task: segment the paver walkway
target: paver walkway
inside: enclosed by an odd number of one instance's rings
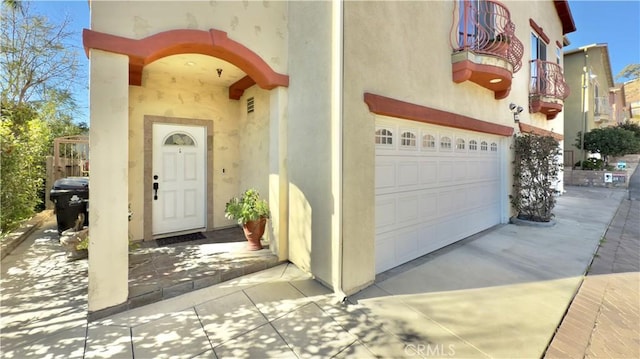
[[[11,306],[30,306],[22,314],[31,316],[30,327],[43,330],[38,334],[27,329],[22,337],[9,337],[4,328],[12,325],[11,319],[3,323],[2,340],[2,356],[8,358],[95,358],[102,357],[125,358],[395,358],[436,357],[481,358],[541,358],[579,286],[601,238],[627,192],[613,189],[571,188],[559,200],[555,210],[557,223],[554,227],[532,227],[501,225],[409,263],[377,277],[375,284],[343,301],[338,301],[333,292],[293,265],[288,263],[91,322],[65,320],[66,329],[51,330],[58,324],[55,302],[48,296],[24,298],[28,303],[17,300]],[[25,282],[23,286],[15,282],[11,286],[13,293],[27,292],[40,282]],[[3,277],[3,300],[12,294],[4,288]],[[69,293],[57,290],[61,300]]]
[[[581,286],[546,353],[545,358],[640,358],[640,200],[627,200],[623,201],[607,231],[604,239]],[[636,171],[636,178],[640,179]]]

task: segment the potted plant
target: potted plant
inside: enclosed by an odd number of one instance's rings
[[[265,231],[266,221],[270,216],[269,208],[266,200],[260,198],[259,192],[255,189],[251,188],[246,190],[240,197],[234,197],[226,204],[225,211],[225,217],[229,219],[236,220],[238,224],[242,226],[245,236],[249,242],[248,246],[249,250],[256,250],[263,249],[260,240]]]

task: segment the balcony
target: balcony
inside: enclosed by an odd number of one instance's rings
[[[515,26],[511,20],[509,10],[499,2],[491,0],[459,0],[455,3],[458,8],[454,13],[454,23],[452,27],[451,41],[453,50],[452,57],[452,75],[454,82],[459,83],[470,81],[494,92],[495,99],[502,99],[507,97],[510,92],[513,74],[521,68],[524,48],[523,44],[515,35]]]
[[[611,108],[608,97],[595,97],[594,112],[594,121],[599,123],[608,122],[611,118]]]
[[[542,113],[546,115],[548,120],[554,119],[563,108],[563,101],[570,93],[568,85],[565,81],[562,69],[557,63],[539,60],[531,60],[531,87],[529,99],[529,107],[531,113]]]

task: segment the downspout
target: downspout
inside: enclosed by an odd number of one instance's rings
[[[345,299],[346,295],[343,289],[343,235],[342,194],[343,160],[343,52],[343,0],[336,0],[331,2],[332,24],[331,42],[332,46],[331,61],[331,98],[331,115],[332,119],[331,138],[331,156],[333,165],[331,183],[333,196],[332,241],[333,264],[332,273],[332,281],[337,302]]]

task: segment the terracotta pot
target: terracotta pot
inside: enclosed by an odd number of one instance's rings
[[[266,225],[266,218],[262,218],[255,221],[250,221],[244,224],[243,227],[244,234],[248,241],[248,250],[258,250],[262,249],[261,241],[260,240],[264,233]]]

